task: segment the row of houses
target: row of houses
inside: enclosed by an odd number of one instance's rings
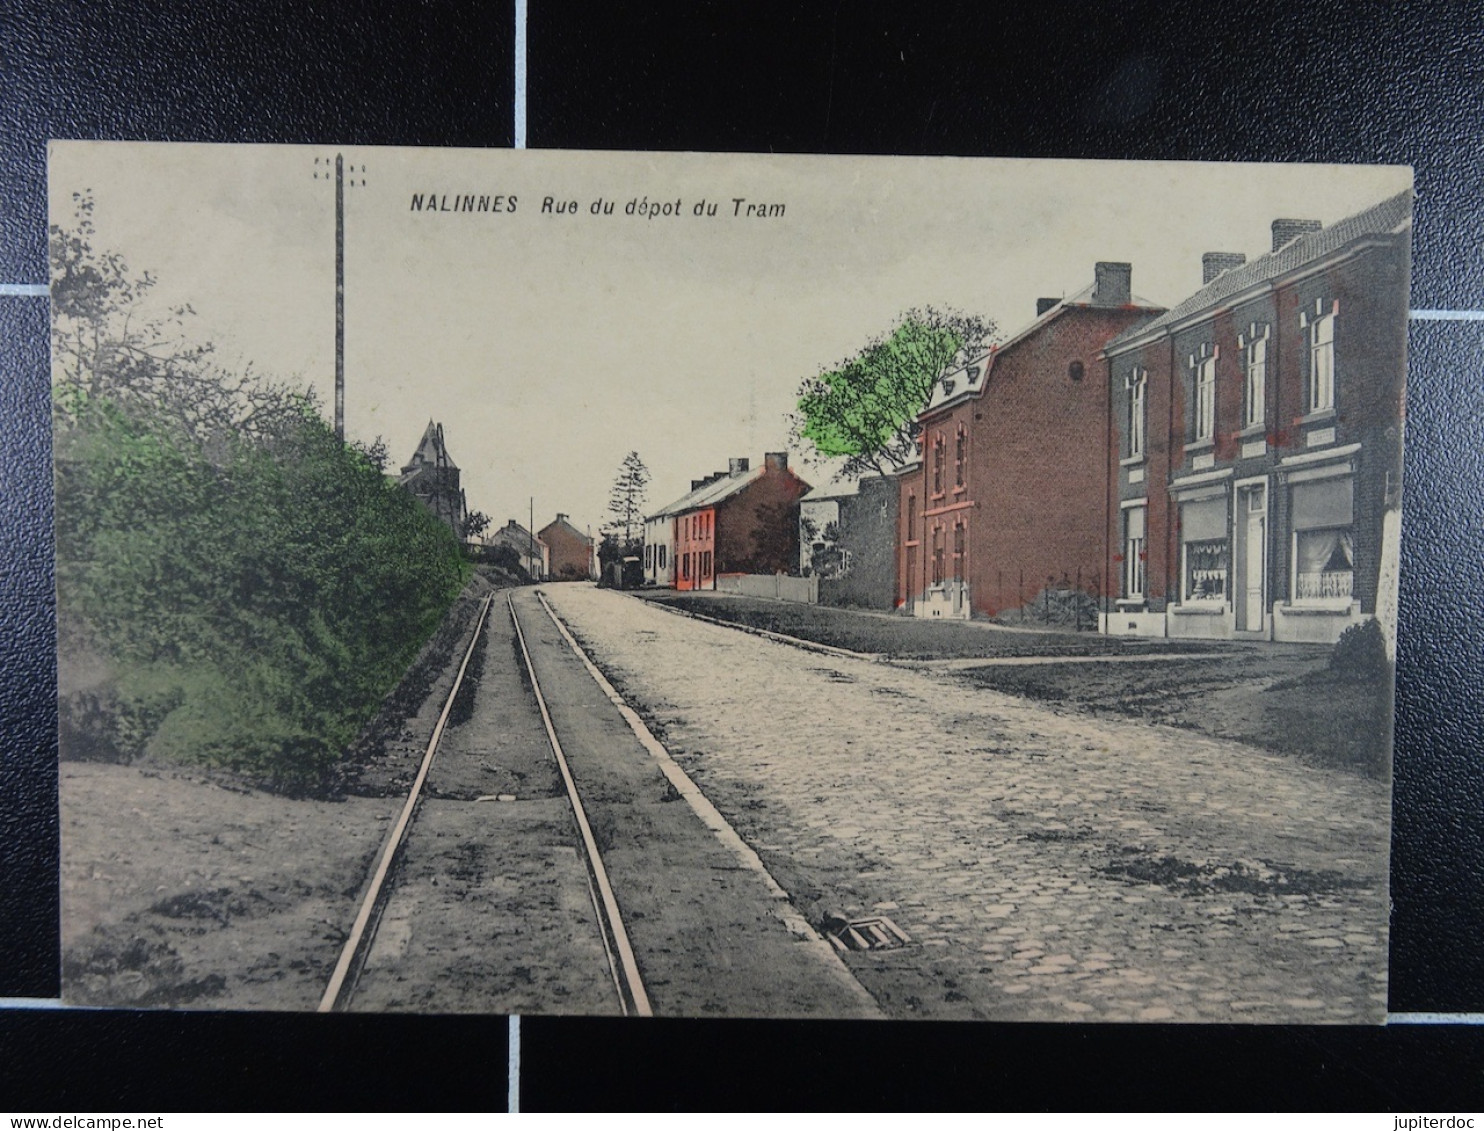
[[[917,421],[918,456],[892,476],[832,483],[802,496],[799,570],[816,575],[821,602],[896,609],[912,616],[1058,624],[1122,635],[1331,642],[1352,624],[1394,619],[1412,197],[1404,192],[1327,228],[1309,220],[1274,220],[1271,249],[1250,262],[1241,253],[1213,251],[1202,257],[1203,287],[1169,309],[1133,293],[1130,263],[1096,263],[1091,283],[1069,297],[1038,299],[1034,318],[1017,334],[944,377]]]
[[[811,487],[790,468],[788,452],[765,453],[762,465],[753,469],[748,458],[731,458],[728,469],[691,481],[691,490],[646,517],[644,528],[643,571],[646,584],[685,590],[714,590],[720,577],[796,573],[799,556],[799,500]]]
[[[477,551],[495,551],[510,555],[533,580],[583,580],[595,578],[597,566],[593,540],[571,523],[567,514],[558,513],[553,521],[539,531],[530,531],[511,518],[504,526],[480,531],[469,544]],[[402,468],[397,481],[461,538],[468,541],[468,508],[460,480],[460,470],[449,454],[441,424],[430,420],[412,458]]]
[[[1241,253],[1213,252],[1203,256],[1203,288],[1167,310],[1132,294],[1130,264],[1098,263],[1091,286],[1066,299],[1042,299],[1029,326],[943,379],[919,419],[919,457],[896,475],[895,606],[916,616],[1038,619],[1055,609],[1069,622],[1120,635],[1332,641],[1349,625],[1393,615],[1399,524],[1411,196],[1405,192],[1327,228],[1305,220],[1274,220],[1271,249],[1250,263]],[[839,549],[858,562],[879,551],[879,516],[866,531],[838,530]]]

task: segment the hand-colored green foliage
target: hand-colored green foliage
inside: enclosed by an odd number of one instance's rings
[[[915,454],[915,419],[928,403],[936,383],[957,364],[982,351],[994,333],[994,324],[976,317],[928,308],[906,312],[888,336],[873,339],[855,355],[801,383],[794,422],[795,438],[808,441],[821,457],[847,457],[843,472],[854,476],[872,468],[882,475],[905,464]]]
[[[80,368],[57,375],[55,424],[57,587],[63,643],[96,655],[107,675],[70,699],[63,683],[64,753],[129,759],[141,755],[229,767],[284,790],[316,788],[433,632],[468,578],[469,567],[451,530],[380,470],[364,450],[339,442],[306,395],[249,381],[222,392],[196,353],[183,357],[138,341],[84,354]],[[109,326],[122,298],[108,292],[73,303],[98,325]],[[112,365],[121,355],[136,358],[121,372]]]

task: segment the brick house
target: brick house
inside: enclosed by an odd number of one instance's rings
[[[875,475],[836,480],[811,490],[800,499],[800,572],[819,577],[819,604],[880,609],[891,609],[895,594],[895,551],[899,489],[896,479]]]
[[[548,549],[548,561],[547,576],[553,580],[588,580],[596,575],[596,562],[592,539],[571,524],[566,514],[558,513],[554,521],[539,531],[537,537]]]
[[[1412,195],[1407,191],[1323,229],[1316,221],[1275,220],[1270,251],[1250,263],[1237,253],[1207,253],[1202,288],[1162,316],[1121,335],[1106,348],[1104,380],[1110,387],[1109,448],[1113,467],[1106,520],[1111,586],[1102,615],[1103,629],[1112,634],[1331,642],[1346,628],[1393,606],[1397,549]]]
[[[398,482],[423,503],[436,516],[451,527],[459,538],[463,539],[467,513],[465,497],[460,485],[460,470],[448,454],[441,423],[430,420],[422,438],[409,463],[401,469]]]
[[[752,470],[747,459],[731,459],[728,471],[692,481],[692,491],[646,518],[646,537],[655,532],[657,540],[645,546],[645,578],[656,581],[668,567],[671,586],[680,590],[715,589],[717,575],[793,573],[798,563],[798,500],[810,487],[789,468],[787,452],[765,453],[763,466]],[[660,565],[660,547],[665,547],[669,566]],[[659,535],[668,526],[668,544]]]
[[[1094,283],[1068,299],[1038,299],[1036,319],[1009,340],[943,378],[919,418],[919,459],[898,473],[897,606],[916,616],[966,618],[974,615],[1014,620],[1041,619],[1094,628],[1106,565],[1103,538],[1108,475],[1106,445],[1108,387],[1099,377],[1100,350],[1120,333],[1164,310],[1132,295],[1130,264],[1103,262],[1095,264]]]

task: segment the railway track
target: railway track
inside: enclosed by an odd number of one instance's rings
[[[320,1011],[564,1012],[652,1016],[651,988],[662,988],[666,1014],[822,1012],[834,1016],[873,1016],[876,1005],[789,901],[787,894],[601,673],[540,591],[512,590],[485,598],[405,800],[374,859],[355,917],[319,1005]]]
[[[415,824],[427,780],[476,651],[483,638],[496,596],[484,598],[474,628],[399,816],[386,837],[351,928],[317,1010],[323,1013],[349,1009],[381,916],[391,892],[398,858]],[[552,755],[557,765],[580,841],[594,917],[601,939],[619,1012],[625,1015],[651,1016],[652,1011],[629,937],[579,792],[551,716],[513,599],[507,592],[504,604],[524,665],[524,675],[544,726]]]

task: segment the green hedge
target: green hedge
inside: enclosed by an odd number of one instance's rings
[[[59,386],[56,443],[57,584],[64,653],[71,643],[95,653],[109,676],[82,689],[63,686],[63,754],[130,759],[139,755],[228,767],[295,793],[317,787],[440,622],[466,581],[470,568],[452,531],[382,472],[365,452],[340,442],[306,400],[269,429],[203,441],[164,414],[141,411],[129,401],[90,400],[82,388]]]

